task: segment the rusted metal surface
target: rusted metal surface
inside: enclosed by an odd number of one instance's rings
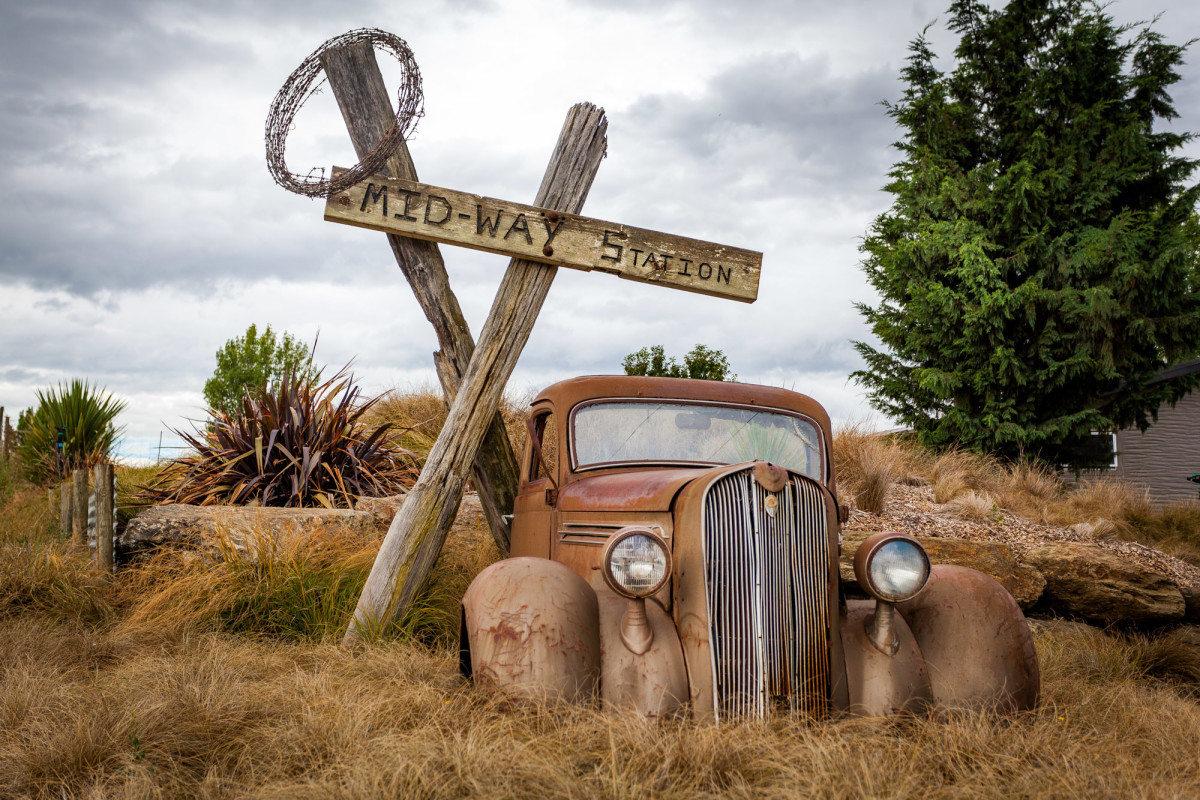
[[[582,578],[558,562],[532,558],[510,558],[487,567],[472,583],[463,599],[463,616],[469,650],[469,665],[475,682],[488,690],[527,696],[556,698],[577,702],[589,702],[597,692],[600,670],[599,614],[595,592]]]
[[[684,490],[677,502],[675,548],[675,617],[686,656],[693,713],[700,717],[764,716],[783,707],[820,716],[845,703],[830,693],[834,675],[844,673],[844,665],[833,661],[829,638],[838,632],[836,579],[837,529],[832,500],[825,488],[801,476],[792,476],[773,519],[767,512],[765,501],[769,495],[753,479],[753,463],[709,470]]]
[[[924,590],[912,600],[896,605],[910,627],[928,666],[933,695],[937,703],[948,708],[969,708],[992,707],[1008,711],[1029,709],[1037,705],[1040,689],[1040,674],[1031,633],[1022,612],[1014,599],[997,581],[978,571],[954,565],[936,565]]]
[[[868,641],[880,652],[889,656],[895,655],[899,648],[899,637],[897,633],[897,613],[892,603],[877,600],[874,613],[868,618],[866,630]]]
[[[557,508],[562,511],[665,511],[670,509],[674,499],[681,488],[700,474],[705,468],[684,469],[676,468],[641,469],[631,470],[627,467],[622,471],[588,476],[572,482],[560,492]]]
[[[654,398],[752,405],[802,414],[820,426],[823,449],[830,438],[828,416],[812,399],[780,389],[705,381],[601,375],[567,381],[549,387],[534,403],[535,415],[553,411],[558,423],[542,450],[558,454],[553,477],[533,468],[540,448],[527,444],[513,527],[513,552],[552,558],[561,572],[555,581],[488,577],[474,608],[490,612],[468,614],[467,627],[484,626],[469,637],[473,656],[477,639],[494,642],[481,663],[483,683],[518,687],[535,686],[539,668],[557,682],[542,692],[579,695],[590,666],[534,666],[498,631],[509,615],[530,615],[535,604],[586,606],[583,589],[599,611],[554,620],[533,649],[557,636],[582,641],[591,618],[599,650],[595,679],[605,703],[657,717],[689,709],[696,718],[762,717],[784,710],[823,716],[838,710],[871,715],[915,712],[935,702],[952,707],[1030,708],[1037,700],[1038,672],[1031,636],[1014,600],[992,579],[965,568],[934,567],[927,587],[903,604],[840,601],[838,588],[839,520],[828,453],[822,454],[823,483],[765,462],[690,467],[619,464],[572,472],[568,422],[576,405],[597,399]],[[627,526],[646,527],[666,544],[673,567],[663,588],[635,608],[606,584],[604,554],[614,535]],[[871,552],[896,535],[877,536],[856,554],[864,567]]]
[[[876,612],[874,600],[848,602],[841,630],[844,651],[849,705],[847,710],[852,714],[868,716],[892,715],[922,711],[929,705],[932,695],[928,672],[920,648],[903,618],[896,616],[894,627],[896,647],[894,654],[884,654],[870,642],[868,631],[869,622]]]
[[[769,462],[756,462],[753,471],[754,480],[766,491],[773,493],[781,492],[787,484],[789,476],[787,470]]]
[[[642,653],[632,651],[622,639],[622,623],[632,601],[615,594],[597,574],[590,582],[598,595],[602,662],[600,686],[602,700],[606,706],[633,710],[650,717],[662,717],[677,714],[685,709],[688,696],[688,687],[682,647],[671,615],[654,599],[644,601],[646,616],[652,635],[651,645]]]

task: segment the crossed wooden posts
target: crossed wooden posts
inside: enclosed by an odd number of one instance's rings
[[[578,216],[606,150],[607,121],[601,108],[583,102],[570,109],[532,207],[420,184],[405,144],[388,160],[389,175],[377,175],[327,199],[325,219],[385,231],[397,261],[439,337],[435,366],[451,411],[417,481],[390,525],[343,641],[347,644],[379,632],[407,609],[438,556],[456,514],[469,475],[474,478],[492,534],[503,552],[508,553],[508,528],[503,516],[511,511],[517,483],[517,462],[497,411],[505,387],[547,295],[558,266],[610,272],[625,278],[750,302],[756,298],[762,254]],[[357,43],[324,51],[320,58],[360,159],[365,156],[393,122],[392,105],[369,43]],[[435,241],[513,255],[477,344],[473,343]]]

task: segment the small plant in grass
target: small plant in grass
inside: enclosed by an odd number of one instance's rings
[[[211,408],[212,419],[193,433],[177,432],[196,454],[173,460],[143,492],[142,497],[154,503],[182,503],[202,505],[260,503],[265,506],[351,508],[357,497],[390,495],[412,485],[420,471],[411,452],[394,445],[391,424],[369,427],[362,421],[375,401],[357,404],[359,393],[345,369],[318,385],[303,375],[289,374],[276,385],[258,387],[257,393],[246,395],[236,416]]]
[[[1003,516],[993,498],[985,492],[967,491],[967,493],[956,496],[946,504],[951,511],[962,518],[984,523],[998,523],[1002,521]]]
[[[44,483],[78,468],[90,469],[107,457],[121,431],[115,424],[115,419],[126,405],[104,389],[90,385],[87,381],[77,379],[37,393],[38,405],[32,412],[21,414],[18,425],[19,451],[23,471],[30,481]],[[61,452],[58,448],[60,432],[62,436]]]

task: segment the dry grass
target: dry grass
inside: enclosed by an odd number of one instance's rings
[[[806,721],[792,718],[717,727],[685,720],[654,723],[594,709],[512,704],[484,696],[459,680],[453,652],[394,640],[351,652],[329,644],[278,642],[195,630],[156,640],[131,636],[121,627],[95,627],[33,616],[0,624],[0,796],[25,797],[496,797],[797,797],[1185,797],[1200,781],[1193,743],[1200,737],[1200,712],[1179,665],[1195,670],[1197,650],[1114,637],[1063,622],[1039,627],[1037,641],[1045,679],[1044,703],[1036,711],[1013,718],[981,713],[930,719]],[[1168,680],[1151,677],[1166,651],[1175,653]]]
[[[414,452],[422,463],[426,457],[445,421],[448,411],[440,390],[428,386],[414,390],[404,390],[394,389],[381,397],[364,419],[370,426],[388,422],[393,424],[399,429],[405,431],[400,440],[400,445]],[[528,401],[506,397],[502,402],[500,410],[510,440],[516,453],[520,453],[524,444]]]
[[[861,425],[850,425],[836,431],[834,439],[834,464],[839,490],[851,499],[855,507],[872,514],[882,513],[890,490],[897,480],[909,473],[911,449],[890,438],[873,433]]]
[[[65,548],[43,490],[19,486],[0,508],[0,797],[61,798],[593,797],[1056,798],[1193,797],[1200,778],[1194,743],[1200,739],[1200,629],[1184,627],[1156,636],[1115,635],[1067,622],[1036,623],[1035,635],[1043,677],[1043,701],[1037,710],[1011,718],[984,712],[917,719],[808,721],[796,718],[717,726],[685,720],[651,722],[601,710],[506,702],[480,694],[458,677],[449,615],[427,615],[425,630],[401,629],[382,641],[347,652],[331,642],[351,584],[375,544],[369,541],[257,542],[247,553],[227,548],[221,563],[163,557],[110,580]],[[1114,514],[1132,528],[1139,524],[1187,539],[1195,534],[1189,512],[1142,518],[1098,487],[1073,500],[1035,474],[1017,475],[960,454],[940,461],[891,442],[882,447],[892,478],[956,476],[968,487],[958,497],[1041,498],[1044,513]],[[454,530],[427,593],[430,606],[452,611],[471,576],[497,557],[482,519]],[[855,474],[838,472],[848,486]]]
[[[994,498],[989,493],[970,490],[963,494],[956,496],[946,504],[951,513],[962,518],[978,522],[998,522],[1003,517]]]
[[[898,479],[931,485],[936,503],[946,505],[949,513],[978,522],[999,521],[1009,513],[1046,525],[1081,526],[1097,539],[1119,538],[1144,544],[1200,566],[1200,504],[1191,501],[1156,508],[1145,490],[1110,478],[1092,479],[1071,487],[1043,465],[1024,461],[1009,465],[973,452],[955,450],[934,454],[903,438],[871,433],[856,425],[837,432],[834,443],[835,461],[839,484],[860,509],[880,513],[890,488]]]

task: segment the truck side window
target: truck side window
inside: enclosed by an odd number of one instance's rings
[[[547,413],[535,418],[535,429],[536,441],[540,445],[542,460],[538,458],[537,447],[531,448],[531,461],[528,472],[529,480],[536,480],[547,477],[542,464],[543,459],[552,477],[557,477],[557,447],[558,443],[556,427],[556,421],[552,413]]]

